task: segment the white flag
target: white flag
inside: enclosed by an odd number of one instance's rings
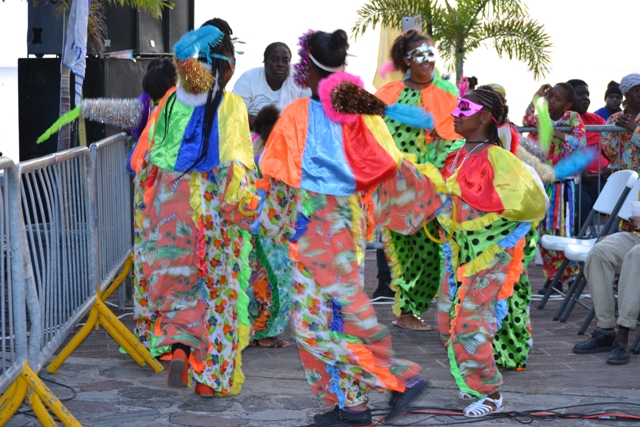
[[[73,0],[70,7],[69,19],[66,32],[62,57],[62,65],[70,69],[75,76],[75,105],[79,106],[82,96],[82,88],[85,75],[86,65],[87,43],[87,33],[88,19],[91,0]]]

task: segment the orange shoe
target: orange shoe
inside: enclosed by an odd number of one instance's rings
[[[207,385],[199,382],[197,382],[195,388],[195,394],[206,398],[214,397],[215,393],[214,389]]]
[[[188,359],[186,353],[181,349],[176,349],[172,354],[172,359],[169,366],[168,378],[167,383],[170,387],[181,388],[186,388],[188,385]]]

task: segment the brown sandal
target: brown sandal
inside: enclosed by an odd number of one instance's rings
[[[268,345],[261,345],[260,343],[260,339],[253,339],[251,340],[249,345],[250,347],[271,348],[285,348],[290,346],[291,344],[287,341],[281,340],[281,339],[277,337],[273,337],[273,340],[271,344],[267,346]]]
[[[397,317],[390,323],[394,326],[404,329],[416,331],[429,331],[432,329],[430,325],[426,324],[421,317],[411,313],[407,313]],[[408,317],[412,317],[416,319],[421,323],[422,327],[411,327],[405,326],[400,323],[401,319]]]

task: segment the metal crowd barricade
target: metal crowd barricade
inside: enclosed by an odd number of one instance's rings
[[[85,324],[47,367],[48,372],[54,373],[83,341],[93,329],[99,325],[141,366],[148,364],[157,372],[161,372],[163,367],[109,309],[104,303],[127,275],[131,264],[131,219],[127,220],[131,214],[129,188],[122,174],[126,172],[126,139],[117,136],[96,143],[93,157],[101,167],[97,176],[87,148],[75,149],[53,155],[56,159],[64,154],[72,156],[68,161],[72,161],[73,174],[67,165],[65,175],[51,178],[63,184],[61,193],[72,197],[64,201],[63,206],[69,203],[77,209],[65,211],[67,217],[61,212],[60,219],[71,226],[66,234],[68,239],[79,231],[78,242],[82,241],[81,249],[69,254],[68,249],[74,247],[68,244],[60,258],[69,264],[65,271],[85,272],[84,261],[88,267],[89,276],[78,277],[79,283],[74,283],[76,291],[69,292],[61,290],[63,294],[70,294],[76,303],[81,303],[74,314],[71,328],[75,327],[81,318],[88,314]],[[57,348],[72,330],[65,327],[56,329],[55,342]],[[111,208],[120,205],[122,213],[114,213]],[[47,350],[41,357],[48,359],[53,353]],[[129,266],[115,276],[121,265]],[[52,274],[51,269],[44,269],[42,274]],[[81,186],[77,176],[83,177]],[[87,259],[70,259],[83,256]],[[49,211],[45,211],[39,215],[44,216]],[[98,199],[94,200],[94,194],[98,194]],[[118,196],[120,190],[126,192]],[[125,221],[119,225],[118,220]],[[79,299],[77,293],[83,294]],[[115,214],[114,218],[107,217]]]
[[[125,132],[94,143],[90,147],[91,157],[94,167],[96,198],[96,214],[98,238],[98,274],[100,286],[102,293],[113,282],[118,272],[128,272],[132,264],[132,216],[133,210],[131,194],[131,177],[126,168],[129,138]],[[120,294],[119,301],[119,308],[124,310],[124,287],[119,287]],[[122,281],[115,281],[114,286],[119,286]]]
[[[38,294],[28,253],[21,204],[20,176],[13,162],[7,158],[0,158],[0,181],[2,185],[0,200],[0,245],[2,249],[3,261],[0,271],[2,323],[0,329],[2,336],[2,369],[0,376],[0,426],[4,425],[25,400],[31,407],[42,425],[57,425],[45,407],[49,408],[66,426],[81,426],[77,421],[42,382],[37,375],[39,360],[38,350],[42,342],[41,308],[37,301]],[[30,325],[29,340],[27,340],[27,329]]]

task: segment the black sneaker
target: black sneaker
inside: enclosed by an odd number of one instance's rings
[[[551,283],[551,281],[546,281],[543,287],[538,291],[538,295],[540,295],[544,296]],[[557,291],[562,292],[563,287],[562,282],[558,282],[553,288]]]
[[[380,298],[395,298],[395,292],[390,287],[390,281],[382,280],[378,281],[378,286],[372,295],[372,301]]]
[[[626,364],[629,362],[630,356],[629,352],[627,350],[627,345],[622,343],[616,339],[613,344],[613,348],[607,360],[607,364],[618,365]]]
[[[352,413],[343,410],[336,406],[332,411],[322,414],[318,414],[314,416],[314,427],[339,427],[343,426],[360,427],[367,427],[372,425],[372,416],[370,408],[362,412]]]
[[[592,333],[592,337],[586,341],[582,343],[576,344],[573,348],[573,352],[579,354],[587,354],[603,352],[608,352],[612,350],[612,346],[615,340],[615,333],[610,335],[602,333],[600,330],[597,330]]]
[[[404,392],[400,392],[392,391],[389,405],[391,406],[391,410],[385,419],[385,422],[389,422],[396,417],[410,408],[412,403],[426,391],[430,388],[429,382],[418,376],[413,384],[407,386]]]

